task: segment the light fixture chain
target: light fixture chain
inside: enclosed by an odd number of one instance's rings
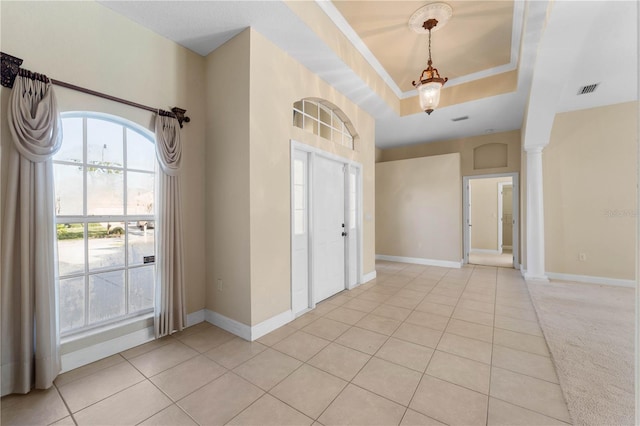
[[[430,65],[432,64],[431,47],[431,29],[428,30],[429,34],[428,42],[429,58],[428,65]]]

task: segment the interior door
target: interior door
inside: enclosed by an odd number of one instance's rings
[[[317,155],[314,160],[314,187],[313,203],[314,207],[313,252],[313,301],[317,303],[345,289],[345,239],[347,232],[345,221],[345,178],[344,165],[340,163]]]

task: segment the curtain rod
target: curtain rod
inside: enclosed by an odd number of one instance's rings
[[[164,114],[162,110],[99,92],[69,83],[49,78],[49,80],[52,84],[98,97],[130,106],[164,115],[170,115],[175,116],[179,122],[181,129],[183,126],[183,122],[190,123],[190,118],[185,116],[186,110],[174,106],[171,110],[172,113]],[[12,88],[16,77],[19,74],[23,60],[0,51],[1,61],[1,79],[0,83],[5,87]],[[39,79],[42,74],[31,73],[34,79]]]

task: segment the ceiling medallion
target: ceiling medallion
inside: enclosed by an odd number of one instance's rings
[[[411,16],[408,23],[409,27],[415,32],[419,34],[427,34],[429,30],[424,27],[424,22],[430,19],[434,19],[437,20],[438,26],[432,29],[433,32],[443,28],[447,23],[451,17],[453,12],[451,6],[445,3],[438,2],[436,3],[432,3],[424,6],[415,11]]]

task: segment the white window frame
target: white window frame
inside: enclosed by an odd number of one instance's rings
[[[306,128],[306,122],[309,121],[315,124],[313,133],[325,139],[329,140],[354,150],[354,140],[356,136],[350,129],[351,125],[346,121],[340,117],[336,111],[343,115],[341,111],[330,107],[320,101],[303,99],[293,104],[293,122],[294,126],[304,129]],[[316,107],[318,112],[317,118],[307,112],[307,105]],[[327,127],[331,133],[331,137],[327,138],[323,136],[321,130],[322,126]],[[330,122],[323,120],[321,110],[329,116]],[[302,117],[301,126],[297,125],[297,116]],[[297,107],[296,104],[301,104],[302,108]]]

